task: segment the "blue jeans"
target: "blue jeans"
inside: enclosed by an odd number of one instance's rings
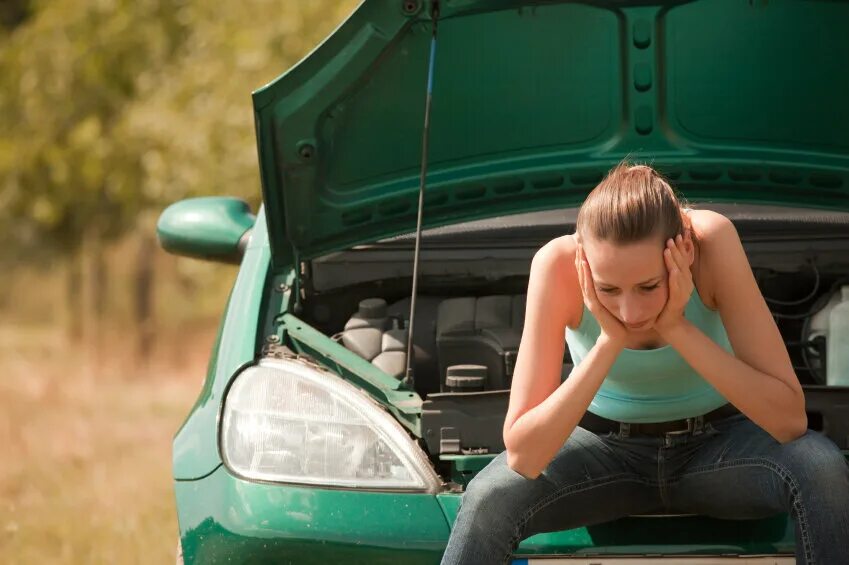
[[[521,540],[537,533],[561,530],[601,523],[630,515],[660,512],[695,514],[732,519],[761,518],[787,511],[795,522],[796,556],[798,564],[849,564],[849,466],[836,444],[814,430],[793,441],[782,445],[744,415],[738,414],[706,424],[702,434],[659,437],[622,437],[617,433],[596,434],[578,426],[541,475],[531,481],[508,467],[504,451],[496,457],[468,484],[441,564],[506,564]]]

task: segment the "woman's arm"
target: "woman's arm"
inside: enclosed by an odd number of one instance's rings
[[[540,249],[535,255],[531,266],[524,327],[511,386],[510,403],[503,430],[503,437],[508,456],[508,466],[528,479],[535,479],[548,464],[576,427],[622,348],[618,343],[603,334],[584,360],[572,372],[567,380],[561,383],[562,362],[565,345],[565,330],[567,319],[579,308],[583,308],[582,295],[574,268],[569,268],[574,260],[574,245],[571,241],[566,253],[553,242]]]
[[[794,371],[785,345],[756,282],[734,225],[724,216],[716,213],[704,234],[704,264],[711,279],[720,315],[734,351],[733,356],[709,338],[698,328],[681,316],[675,324],[658,331],[703,378],[742,412],[781,443],[791,441],[804,434],[807,428],[807,418],[802,388]],[[671,252],[679,267],[687,266],[683,256],[683,244],[676,243]]]

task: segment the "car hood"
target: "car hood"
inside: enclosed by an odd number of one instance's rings
[[[440,4],[434,69],[427,184],[423,217],[425,228],[508,213],[579,205],[606,171],[625,156],[655,165],[688,200],[751,202],[849,210],[849,73],[845,72],[849,41],[842,24],[849,20],[849,3],[821,2],[562,3],[495,0],[443,0]],[[273,82],[253,93],[261,176],[274,264],[278,266],[415,229],[431,31],[431,1],[367,0],[313,52]]]

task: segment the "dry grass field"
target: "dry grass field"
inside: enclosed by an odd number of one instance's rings
[[[135,370],[117,338],[114,347],[101,349],[96,361],[65,344],[53,331],[5,327],[0,332],[0,564],[173,563],[177,528],[170,474],[171,439],[193,403],[201,385],[215,327],[203,328],[190,340],[174,340],[181,349],[160,353],[146,370]]]

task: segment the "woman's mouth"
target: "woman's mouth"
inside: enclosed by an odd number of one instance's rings
[[[647,325],[650,321],[651,320],[645,320],[645,321],[634,324],[629,324],[627,323],[625,324],[628,329],[638,329],[643,327]]]

